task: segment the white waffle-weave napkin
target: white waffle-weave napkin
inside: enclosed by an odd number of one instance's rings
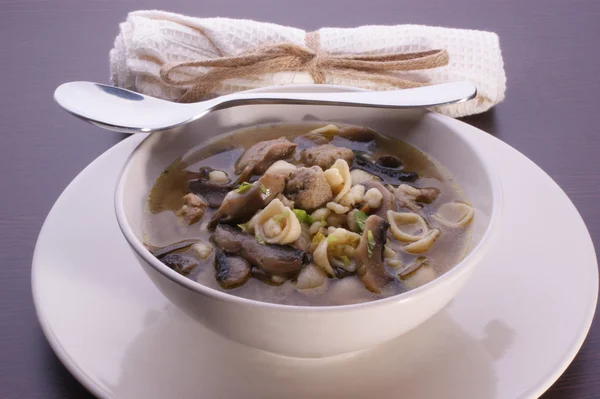
[[[306,32],[300,29],[256,21],[222,18],[196,18],[160,11],[137,11],[129,14],[126,21],[120,24],[120,30],[110,54],[111,77],[113,84],[145,94],[174,101],[184,93],[186,88],[169,86],[162,81],[159,74],[160,69],[165,63],[194,60],[205,60],[217,57],[235,56],[259,46],[284,42],[305,45]],[[457,117],[484,112],[504,99],[506,82],[498,36],[491,32],[413,25],[397,25],[393,26],[363,26],[355,28],[320,28],[319,33],[321,50],[334,54],[381,54],[422,51],[434,49],[446,49],[451,57],[448,65],[434,69],[410,72],[397,72],[398,76],[414,80],[434,83],[469,80],[477,86],[478,95],[475,100],[439,108],[440,112],[453,117]],[[282,72],[264,75],[256,79],[233,79],[223,82],[213,93],[218,95],[265,86],[306,83],[314,83],[309,74],[304,72]],[[326,84],[354,86],[372,90],[387,90],[395,88],[365,80],[352,79],[332,73],[326,75]]]

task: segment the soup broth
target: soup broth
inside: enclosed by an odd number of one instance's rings
[[[148,197],[143,226],[145,244],[155,256],[172,269],[205,286],[249,299],[280,304],[324,306],[351,304],[376,300],[421,286],[449,270],[462,259],[468,247],[473,210],[448,172],[432,158],[401,140],[381,135],[367,128],[339,124],[331,125],[321,123],[261,125],[229,133],[202,144],[176,160],[159,176]]]

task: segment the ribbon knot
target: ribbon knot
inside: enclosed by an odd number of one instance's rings
[[[305,38],[306,46],[312,54],[312,58],[307,64],[307,71],[311,76],[315,84],[320,84],[325,83],[325,74],[321,68],[324,67],[325,54],[320,51],[320,37],[318,32],[307,32]]]
[[[306,45],[302,46],[291,43],[284,43],[262,46],[237,56],[229,57],[221,57],[200,61],[188,61],[164,64],[160,71],[160,77],[167,84],[178,87],[190,87],[177,101],[181,102],[194,102],[204,99],[218,86],[226,80],[240,78],[256,78],[263,74],[294,71],[299,72],[303,71],[308,73],[316,84],[325,83],[328,74],[366,80],[399,88],[409,88],[427,85],[429,83],[406,79],[391,74],[398,71],[413,71],[440,67],[448,64],[449,58],[447,51],[438,49],[418,52],[375,55],[331,54],[321,51],[319,32],[308,32],[305,39]]]

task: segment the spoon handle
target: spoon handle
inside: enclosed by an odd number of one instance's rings
[[[221,108],[243,104],[270,103],[305,104],[378,107],[385,108],[408,108],[429,107],[462,102],[473,98],[477,95],[477,90],[474,84],[468,81],[461,81],[420,87],[409,89],[385,91],[335,92],[323,93],[265,93],[241,92],[217,98],[218,104],[215,108]]]

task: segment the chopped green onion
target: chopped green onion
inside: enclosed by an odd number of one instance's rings
[[[264,245],[265,245],[265,241],[263,236],[259,234],[258,235],[257,233],[256,238],[259,244]]]
[[[328,244],[333,244],[337,241],[337,237],[336,237],[332,235],[331,235],[327,237],[327,240]]]
[[[315,219],[304,210],[300,209],[293,209],[293,211],[296,216],[301,223],[304,223],[310,225],[315,222]]]
[[[368,230],[367,232],[368,246],[367,244],[368,256],[370,258],[372,256],[373,250],[375,246],[375,242],[373,234],[371,230]]]
[[[313,236],[311,243],[316,246],[317,245],[326,237],[320,232],[316,232],[318,233],[314,235],[316,236]]]
[[[265,188],[264,184],[260,184],[260,191],[264,194],[266,195],[268,191],[266,187]]]
[[[327,227],[328,225],[328,224],[325,219],[323,219],[319,222],[321,223],[321,227]]]
[[[368,215],[364,212],[360,211],[356,211],[354,214],[354,219],[361,232],[364,230],[365,220],[367,219]]]
[[[248,231],[249,223],[245,223],[243,224],[238,224],[238,227],[244,232]]]
[[[252,184],[247,182],[243,182],[235,191],[238,193],[242,194],[243,193],[250,189],[253,185]]]
[[[285,218],[287,218],[289,214],[289,211],[286,210],[280,214],[276,215],[272,217],[273,220],[278,223],[282,222]]]
[[[350,265],[350,261],[348,257],[344,255],[340,257],[344,264],[344,266],[348,267]]]

